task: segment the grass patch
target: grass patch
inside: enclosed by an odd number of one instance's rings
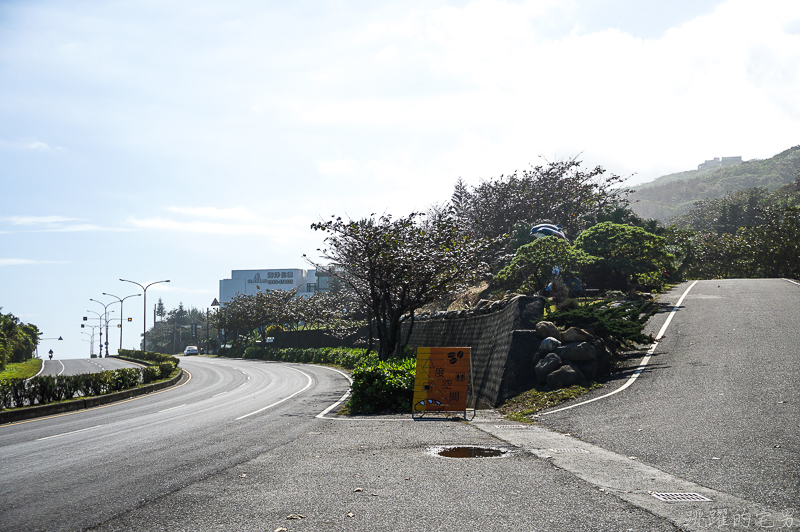
[[[574,385],[568,388],[546,391],[533,388],[507,401],[497,410],[510,420],[525,423],[532,423],[530,416],[544,409],[549,408],[578,397],[603,386],[599,383],[592,383],[586,386]]]
[[[6,369],[0,372],[0,379],[16,379],[20,378],[25,379],[32,377],[38,373],[42,367],[43,361],[37,358],[33,358],[21,363],[11,363],[7,364]]]

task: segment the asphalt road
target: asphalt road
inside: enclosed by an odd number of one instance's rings
[[[56,359],[52,360],[46,359],[43,362],[43,369],[40,375],[74,375],[99,372],[101,371],[135,367],[141,367],[141,366],[122,360],[111,358],[90,358],[88,359],[66,359],[62,360]]]
[[[160,393],[88,411],[0,427],[0,530],[94,530],[101,531],[204,530],[271,531],[284,526],[290,530],[499,530],[675,531],[673,524],[623,501],[529,453],[523,452],[467,423],[451,421],[412,421],[408,415],[387,419],[322,419],[317,415],[340,399],[349,384],[345,377],[331,369],[317,366],[202,358],[182,358],[182,364],[193,376],[188,382]],[[477,445],[507,449],[505,458],[447,459],[432,452],[439,445]],[[293,513],[305,517],[287,520]]]
[[[548,427],[625,456],[630,456],[680,478],[792,513],[796,523],[800,518],[800,297],[800,285],[779,279],[741,280],[701,281],[691,289],[654,353],[650,366],[629,389],[605,399],[538,418]],[[659,299],[673,306],[690,284],[686,282]],[[668,314],[663,313],[649,323],[655,336]],[[593,393],[595,397],[609,392],[608,388]]]

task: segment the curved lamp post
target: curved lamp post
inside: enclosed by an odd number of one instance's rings
[[[102,294],[113,297],[117,299],[120,303],[120,345],[119,349],[121,350],[123,345],[123,335],[122,326],[124,322],[123,308],[123,304],[124,300],[130,298],[130,297],[141,296],[141,294],[135,294],[127,296],[123,298],[119,298],[118,296],[112,294],[106,293]]]
[[[113,302],[106,304],[97,300],[90,298],[90,300],[100,304],[104,307],[105,318],[106,334],[106,340],[105,344],[106,356],[107,358],[109,356],[108,345],[109,334],[108,329],[108,323],[109,321],[108,316],[108,312],[107,307],[111,304],[116,303]],[[102,341],[100,350],[102,355]]]
[[[145,286],[139,283],[132,281],[120,278],[120,281],[133,283],[139,286],[143,291],[143,335],[142,350],[146,352],[146,317],[147,313],[146,298],[146,289],[155,284],[162,283],[167,283],[171,280],[167,280],[152,282]]]
[[[98,316],[99,324],[99,330],[100,328],[99,335],[99,354],[102,359],[102,341],[103,331],[102,333],[103,318],[101,314],[97,312],[89,310],[86,311],[89,312],[96,314]]]
[[[90,340],[87,340],[83,339],[83,341],[86,341],[90,343],[90,358],[92,354],[93,356],[93,345],[94,333],[90,334],[86,332],[82,332],[80,333],[90,337]]]

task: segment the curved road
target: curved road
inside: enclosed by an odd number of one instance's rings
[[[175,388],[99,408],[9,425],[0,426],[0,502],[0,530],[74,530],[97,524],[288,442],[308,431],[307,426],[324,407],[338,401],[348,386],[347,378],[331,369],[309,365],[297,366],[250,361],[183,357],[180,365],[191,374],[191,379]]]
[[[98,372],[108,370],[112,370],[142,366],[118,359],[110,358],[90,358],[88,359],[66,359],[44,360],[41,375],[74,375]]]
[[[762,504],[793,511],[795,521],[800,510],[800,324],[800,283],[779,279],[701,280],[691,289],[655,351],[650,364],[633,385],[618,394],[584,405],[537,418],[549,427],[625,456],[630,456],[673,475]],[[684,283],[660,298],[671,309],[691,283]],[[650,321],[651,332],[655,335],[667,317],[665,312]],[[595,397],[609,392],[608,388],[592,393]]]

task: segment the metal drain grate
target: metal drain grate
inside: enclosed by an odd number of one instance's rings
[[[518,429],[527,428],[527,426],[525,425],[495,425],[495,428],[508,429]]]
[[[589,454],[589,451],[581,448],[557,448],[559,449],[550,448],[548,450],[554,453],[585,453]]]
[[[712,499],[706,497],[698,493],[652,493],[652,496],[660,500],[667,502],[712,502]]]

